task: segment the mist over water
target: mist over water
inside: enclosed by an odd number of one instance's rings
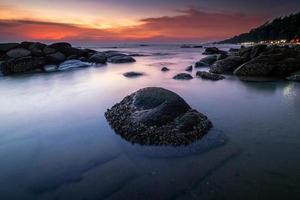
[[[172,77],[203,57],[202,53],[203,49],[183,49],[176,45],[153,45],[141,47],[137,45],[127,45],[115,49],[116,43],[102,46],[94,45],[95,50],[118,50],[134,54],[142,54],[148,56],[135,57],[137,63],[97,65],[87,68],[57,73],[0,77],[0,117],[1,121],[0,132],[0,199],[34,199],[155,199],[299,199],[300,175],[300,84],[286,81],[266,82],[243,82],[232,76],[226,76],[225,80],[216,82],[195,78],[189,81],[172,80]],[[105,111],[131,93],[141,88],[150,86],[163,87],[179,94],[194,108],[208,116],[214,124],[213,128],[203,139],[188,146],[172,147],[164,147],[142,146],[129,143],[116,134],[109,126],[104,116]],[[125,78],[122,74],[129,71],[145,72],[145,76],[131,79]],[[161,67],[170,67],[170,72],[161,72]],[[233,46],[221,46],[226,51]]]

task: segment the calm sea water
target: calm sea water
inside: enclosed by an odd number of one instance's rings
[[[146,47],[125,47],[117,50],[142,53],[152,56],[136,57],[137,62],[132,64],[108,64],[104,66],[99,65],[88,68],[59,73],[27,75],[12,77],[0,77],[0,199],[5,200],[90,199],[236,199],[300,199],[300,84],[285,81],[258,83],[254,82],[243,82],[232,76],[227,76],[225,80],[214,82],[196,78],[190,81],[176,81],[171,78],[201,58],[202,49],[182,49],[175,45],[153,46]],[[104,112],[127,95],[141,88],[150,86],[157,86],[167,88],[179,94],[194,108],[205,114],[212,120],[214,127],[203,139],[189,146],[184,147],[157,147],[134,145],[122,139],[110,128],[104,117]],[[135,71],[147,73],[143,77],[128,79],[121,74],[128,71]],[[164,66],[170,67],[171,71],[164,73],[159,70]],[[223,49],[230,48],[223,45]]]

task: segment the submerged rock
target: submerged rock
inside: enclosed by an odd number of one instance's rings
[[[145,73],[137,72],[127,72],[123,74],[124,76],[130,78],[134,77],[143,76],[144,74]]]
[[[208,72],[202,71],[198,71],[196,74],[196,76],[200,77],[204,79],[215,80],[215,81],[224,79],[225,77],[221,75],[215,74]]]
[[[165,67],[164,67],[160,70],[164,72],[171,70],[169,68]]]
[[[115,105],[105,113],[106,118],[114,130],[124,138],[129,141],[135,143],[151,145],[184,145],[189,144],[196,140],[201,138],[213,126],[206,116],[193,109],[179,96],[173,92],[162,88],[150,87],[139,90],[126,97],[119,103]]]
[[[109,57],[108,60],[108,62],[115,63],[129,63],[137,61],[132,57],[127,55],[119,55],[117,56]]]
[[[177,74],[177,75],[173,77],[173,79],[180,80],[189,80],[194,78],[189,74],[185,73],[179,73],[181,74]]]

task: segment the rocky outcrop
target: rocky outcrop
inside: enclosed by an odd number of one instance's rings
[[[68,43],[64,42],[55,43],[48,45],[38,42],[34,42],[26,41],[19,44],[17,43],[6,43],[0,44],[0,71],[5,75],[9,75],[17,73],[34,72],[38,70],[45,72],[58,71],[58,67],[52,67],[55,66],[59,66],[63,63],[62,66],[67,66],[69,67],[60,67],[59,71],[60,70],[79,67],[84,66],[90,66],[92,65],[82,62],[99,63],[105,64],[108,60],[113,63],[120,63],[135,62],[133,57],[119,52],[113,51],[100,52],[90,49],[84,49],[72,47],[72,45]],[[62,62],[67,60],[71,60],[72,61],[68,64]],[[70,67],[71,62],[76,67]]]
[[[212,124],[206,116],[193,109],[179,96],[173,92],[162,88],[151,87],[142,89],[126,97],[119,103],[115,105],[104,114],[113,129],[125,139],[133,143],[137,143],[147,145],[185,145],[191,143],[205,135],[212,126]]]
[[[138,72],[127,72],[123,74],[124,76],[128,78],[132,78],[142,76],[144,75],[144,73]]]
[[[177,74],[177,75],[173,77],[173,79],[180,80],[190,80],[194,78],[189,74],[185,73],[179,73],[181,74]]]
[[[217,61],[215,64],[213,64],[209,71],[212,73],[222,74],[225,73],[231,73],[244,62],[244,59],[242,57],[238,56],[230,56],[222,60]]]
[[[196,74],[196,76],[201,78],[204,79],[214,80],[215,81],[224,79],[225,77],[221,75],[215,74],[208,72],[202,71],[198,71]]]

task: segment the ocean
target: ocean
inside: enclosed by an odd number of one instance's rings
[[[88,46],[98,50],[116,50],[131,54],[141,54],[145,56],[136,56],[136,63],[97,65],[87,68],[47,74],[31,74],[9,77],[0,77],[0,117],[1,121],[0,132],[0,200],[27,200],[68,199],[72,200],[126,199],[277,199],[300,199],[300,83],[284,81],[254,82],[246,82],[227,74],[226,79],[215,82],[197,78],[187,81],[172,80],[172,77],[203,57],[201,48],[180,48],[180,45],[171,44],[142,46],[135,44],[126,45],[107,44]],[[136,90],[150,86],[161,87],[174,91],[186,100],[195,109],[208,116],[214,126],[202,139],[188,146],[145,146],[130,143],[119,136],[111,129],[103,114],[106,110]],[[146,75],[136,78],[126,78],[122,74],[129,71],[142,72]],[[221,45],[220,49],[227,50],[235,45]],[[161,67],[168,67],[170,72],[162,72]],[[208,70],[206,67],[198,70]],[[195,76],[196,70],[191,73]]]

